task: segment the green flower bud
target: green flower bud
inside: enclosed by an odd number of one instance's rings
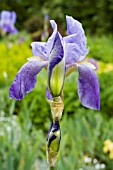
[[[62,61],[55,66],[52,71],[51,76],[49,80],[49,87],[50,91],[53,96],[53,97],[60,96],[64,85],[65,73],[65,58],[63,58]]]
[[[60,143],[61,137],[61,133],[60,128],[59,121],[55,121],[57,122],[53,122],[51,125],[50,129],[48,133],[47,140],[47,159],[50,166],[52,167],[56,166],[56,162],[57,163],[59,159]]]

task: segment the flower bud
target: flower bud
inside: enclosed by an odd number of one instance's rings
[[[48,87],[50,91],[50,92],[52,95],[52,97],[56,97],[60,96],[63,88],[65,76],[66,69],[65,66],[66,68],[65,62],[64,49],[62,43],[63,45],[63,41],[60,34],[57,32],[56,32],[53,34],[54,36],[50,38],[51,42],[49,47],[47,48],[51,48],[50,49],[48,53],[49,57],[48,70]]]
[[[65,73],[65,58],[64,58],[60,61],[62,62],[60,62],[54,67],[52,71],[51,76],[49,76],[49,84],[48,82],[49,86],[49,89],[51,93],[53,96],[54,97],[60,96],[64,85]]]
[[[50,166],[54,167],[58,161],[59,157],[60,143],[61,137],[61,133],[60,128],[59,121],[56,121],[52,123],[50,129],[48,133],[47,140],[47,160]]]

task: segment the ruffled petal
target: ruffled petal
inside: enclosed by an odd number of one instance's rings
[[[46,42],[32,42],[31,44],[32,48],[32,52],[34,56],[38,56],[45,60],[48,60],[46,50]]]
[[[82,65],[77,65],[78,67],[79,76],[78,81],[78,92],[79,98],[81,102],[84,106],[92,109],[99,110],[100,108],[100,90],[99,85],[98,78],[96,74],[93,69],[86,67],[88,66]]]
[[[84,29],[83,31],[82,24],[78,21],[73,18],[74,17],[66,16],[66,17],[67,27],[68,35],[75,34],[84,34]]]
[[[77,62],[84,60],[88,52],[87,50],[83,50],[82,52],[82,48],[80,48],[78,44],[74,43],[76,44],[72,43],[71,45],[71,43],[67,43],[65,46],[65,50],[66,64],[75,64]]]
[[[66,64],[74,64],[76,62],[84,60],[89,51],[89,49],[87,49],[87,43],[84,31],[82,27],[82,24],[76,20],[69,16],[66,16],[67,26],[68,35],[70,36],[64,37],[63,41],[64,40],[66,44],[65,47],[66,47],[65,51],[67,52],[65,52],[66,58]],[[69,52],[70,50],[70,54]]]
[[[36,62],[30,61],[23,65],[17,74],[14,80],[14,81],[11,86],[9,92],[9,96],[10,98],[14,98],[16,100],[21,100],[26,94],[27,93],[31,91],[35,86],[36,82],[36,76],[41,70],[41,69],[47,65],[47,62],[45,61],[34,61]]]
[[[86,39],[85,35],[75,34],[74,34],[63,38],[63,39],[65,42],[65,52],[66,60],[66,64],[74,64],[76,62],[84,60],[89,51],[90,50],[86,48]]]

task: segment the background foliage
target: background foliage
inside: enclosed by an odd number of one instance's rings
[[[41,21],[38,23],[34,22],[35,27],[39,28],[39,24],[40,22],[40,29],[42,24],[41,22],[43,18],[44,14],[49,14],[50,18],[62,22],[65,28],[65,15],[70,15],[74,17],[78,20],[81,21],[85,29],[88,33],[109,33],[107,32],[113,33],[113,22],[111,22],[113,17],[113,1],[111,0],[95,0],[93,1],[89,0],[83,1],[85,0],[78,1],[80,0],[71,1],[73,0],[52,0],[54,1],[49,0],[43,1],[45,0],[32,0],[32,2],[29,0],[0,0],[0,11],[4,9],[9,10],[15,10],[17,14],[18,17],[17,22],[17,27],[22,30],[25,24],[25,23],[29,24],[29,22],[26,22],[31,18],[33,19],[32,20],[36,21],[36,17],[37,15],[37,20]],[[21,10],[21,16],[20,13],[20,8]]]

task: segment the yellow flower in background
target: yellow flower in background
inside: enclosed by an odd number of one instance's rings
[[[104,143],[103,152],[106,153],[109,151],[109,147],[112,142],[110,139],[108,139],[104,141]]]
[[[105,140],[104,143],[103,151],[106,155],[107,152],[109,152],[109,158],[112,159],[113,159],[113,142],[109,139]]]
[[[110,151],[109,158],[112,159],[113,159],[113,149],[111,153]]]

